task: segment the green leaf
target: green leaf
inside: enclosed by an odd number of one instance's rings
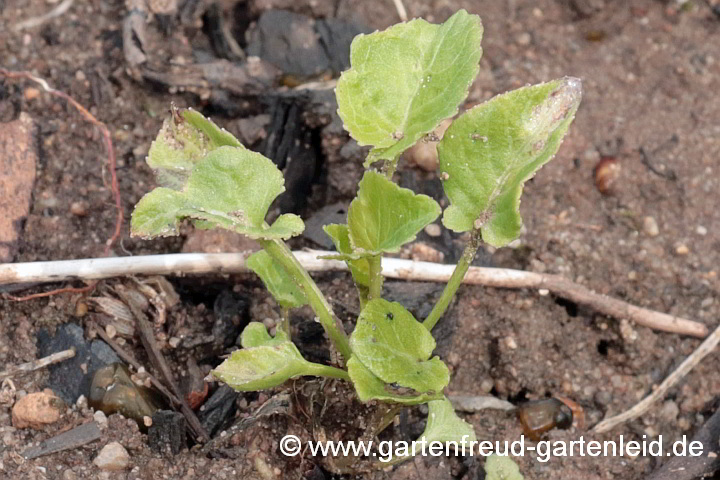
[[[151,145],[147,160],[148,164],[155,172],[159,184],[180,191],[185,185],[194,165],[201,160],[211,151],[221,146],[231,146],[244,148],[240,142],[228,132],[222,129],[201,114],[191,109],[179,111],[173,108],[172,115],[164,121],[163,125],[158,135]]]
[[[463,441],[468,442],[477,440],[473,427],[458,416],[447,398],[428,402],[429,412],[426,426],[421,438],[424,438],[428,443],[435,442],[456,442],[462,449]],[[470,446],[466,445],[466,450],[469,455],[470,452]]]
[[[397,252],[402,245],[413,240],[418,232],[438,217],[441,211],[440,207],[431,197],[416,194],[411,190],[400,187],[378,172],[366,171],[359,185],[357,197],[351,202],[348,212],[349,237],[354,253],[365,253],[372,254]]]
[[[492,454],[486,459],[484,467],[486,474],[486,480],[524,480],[524,476],[520,473],[518,465],[508,456],[501,456],[496,454]]]
[[[438,356],[428,360],[436,345],[434,339],[427,329],[412,316],[401,304],[380,299],[375,299],[368,302],[359,317],[356,327],[351,336],[350,343],[354,355],[371,373],[387,384],[397,387],[408,388],[420,393],[434,394],[441,391],[449,382],[449,370]]]
[[[280,329],[276,329],[276,334],[274,338],[270,336],[264,324],[257,322],[250,322],[243,331],[241,335],[241,344],[243,348],[248,348],[262,346],[272,346],[289,340],[285,332]]]
[[[287,273],[283,266],[274,261],[270,255],[263,250],[253,253],[248,259],[246,263],[248,267],[260,277],[267,288],[278,303],[282,306],[288,308],[300,307],[307,304],[307,299],[304,293]]]
[[[185,196],[181,193],[165,187],[158,187],[144,196],[135,207],[131,220],[131,231],[133,235],[149,238],[177,235],[177,220],[185,210]]]
[[[278,329],[275,339],[270,336],[263,325],[257,322],[252,322],[243,332],[241,339],[244,348],[234,351],[229,358],[211,372],[213,376],[226,383],[237,391],[255,391],[274,387],[280,385],[291,378],[304,375],[323,375],[324,370],[328,367],[306,361],[292,342],[288,341],[287,336]]]
[[[440,26],[418,19],[396,25],[384,31],[355,37],[350,52],[351,68],[343,73],[338,81],[336,89],[338,112],[351,136],[361,145],[374,145],[367,163],[382,159],[393,160],[422,137],[434,130],[443,120],[456,114],[458,105],[466,98],[470,85],[477,74],[482,53],[481,44],[483,28],[479,17],[460,10]]]
[[[284,191],[284,180],[282,174],[270,160],[260,154],[238,147],[222,146],[213,150],[195,165],[182,191],[178,192],[167,188],[160,187],[143,198],[134,211],[131,226],[132,235],[148,238],[176,234],[179,221],[186,217],[200,222],[205,229],[208,223],[255,238],[271,239],[280,238],[285,239],[301,233],[304,227],[302,220],[296,215],[286,214],[279,217],[272,226],[266,226],[264,219],[273,200]]]
[[[209,153],[193,170],[187,185],[187,195],[194,206],[207,212],[208,215],[216,215],[234,224],[257,227],[261,227],[269,207],[274,199],[284,191],[284,180],[282,174],[272,161],[262,155],[248,150],[230,147],[221,147]]]
[[[241,142],[234,136],[224,129],[219,127],[212,121],[193,109],[187,109],[182,112],[184,119],[192,126],[204,134],[208,142],[209,151],[222,146],[231,146],[244,148]]]
[[[280,385],[291,378],[303,375],[312,375],[307,366],[308,362],[304,360],[294,344],[290,342],[281,342],[276,345],[270,346],[261,346],[237,350],[232,353],[230,357],[212,371],[213,376],[226,383],[237,391],[255,391],[274,387]]]
[[[412,405],[421,404],[435,399],[442,398],[442,393],[420,393],[406,387],[399,387],[391,384],[387,384],[377,377],[360,362],[356,355],[352,355],[350,359],[347,363],[348,372],[356,390],[359,400],[363,402],[374,400]]]
[[[369,264],[367,259],[364,255],[353,254],[352,248],[349,235],[349,229],[347,225],[337,224],[331,224],[323,227],[324,231],[332,240],[336,249],[340,255],[321,257],[319,258],[326,258],[341,259],[346,261],[356,285],[367,287],[369,286]]]
[[[518,208],[524,183],[555,155],[580,103],[581,97],[581,83],[579,79],[567,77],[559,80],[515,90],[495,97],[489,101],[470,110],[454,121],[437,147],[445,191],[452,204],[444,211],[443,224],[458,233],[480,227],[485,242],[497,247],[505,245],[518,237],[522,224]]]

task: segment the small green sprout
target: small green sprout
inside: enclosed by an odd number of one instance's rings
[[[357,196],[350,205],[346,223],[324,226],[338,253],[327,256],[345,261],[350,268],[362,309],[353,332],[349,337],[315,282],[299,263],[284,241],[303,232],[304,224],[297,215],[283,214],[270,225],[265,220],[271,203],[284,189],[283,175],[269,159],[242,146],[238,140],[195,111],[173,111],[150,149],[148,161],[160,185],[138,202],[132,217],[132,235],[147,238],[177,234],[179,221],[189,219],[199,228],[223,228],[255,238],[263,248],[246,261],[283,309],[285,321],[272,338],[263,325],[253,321],[241,335],[242,347],[212,372],[214,376],[241,391],[269,389],[301,375],[328,377],[352,382],[361,402],[374,400],[399,405],[429,404],[429,417],[423,437],[427,441],[449,442],[476,439],[472,427],[457,416],[443,392],[451,377],[441,358],[432,355],[436,345],[430,332],[447,309],[482,242],[500,248],[518,237],[522,224],[518,206],[524,183],[555,155],[579,105],[582,93],[580,80],[568,77],[502,94],[457,116],[438,146],[439,172],[450,205],[444,210],[431,198],[398,186],[391,180],[401,154],[458,112],[479,69],[483,28],[479,17],[461,10],[440,26],[418,19],[354,39],[351,49],[351,68],[340,76],[336,89],[338,112],[351,136],[361,145],[371,146]],[[436,305],[426,319],[417,319],[401,305],[382,299],[382,255],[396,252],[442,214],[443,225],[456,232],[470,232],[470,242]],[[307,362],[290,339],[289,309],[310,305],[339,355],[335,366]],[[490,457],[486,465],[488,478],[511,479],[522,478],[511,458]],[[369,169],[380,163],[380,171]]]

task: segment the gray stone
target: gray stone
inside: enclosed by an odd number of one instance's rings
[[[76,354],[74,358],[49,366],[50,377],[47,385],[61,398],[68,404],[74,404],[80,395],[88,396],[91,379],[94,372],[110,364],[120,362],[120,360],[111,348],[104,342],[100,340],[87,341],[84,336],[84,331],[79,325],[68,323],[57,328],[55,335],[51,337],[47,331],[42,330],[37,334],[38,350],[38,356],[42,357],[71,348],[75,348]]]

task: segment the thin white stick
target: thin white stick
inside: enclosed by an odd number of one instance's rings
[[[40,16],[27,19],[16,24],[13,28],[14,31],[18,32],[28,28],[31,28],[39,26],[54,18],[62,15],[73,6],[74,0],[65,0],[56,7],[45,14]]]
[[[30,372],[74,357],[76,353],[74,349],[69,349],[63,351],[57,352],[43,358],[22,364],[13,366],[1,372],[0,373],[0,380],[22,373]]]
[[[402,0],[393,0],[395,6],[399,16],[402,22],[407,22],[408,18],[407,12],[402,2]]]
[[[596,425],[593,430],[598,433],[606,432],[623,423],[639,417],[647,411],[652,404],[664,398],[667,392],[692,370],[697,364],[714,350],[720,341],[720,325],[707,337],[695,351],[684,360],[682,364],[659,385],[653,392],[631,408],[623,413],[606,419]]]
[[[172,275],[246,272],[245,260],[251,252],[239,253],[203,254],[176,254],[9,264],[0,264],[0,284],[44,282],[57,282],[71,280],[92,280],[129,275]],[[704,338],[708,333],[707,327],[701,323],[635,306],[617,299],[594,292],[585,287],[559,276],[501,268],[470,267],[463,283],[500,288],[526,288],[553,293],[612,317],[629,319],[640,325],[658,330]],[[382,273],[385,277],[417,281],[447,282],[453,272],[454,266],[427,262],[422,262],[393,258],[384,258]],[[336,260],[324,260],[316,257],[336,253],[323,251],[295,251],[295,255],[304,268],[310,272],[329,271],[346,271],[347,267],[344,262]]]

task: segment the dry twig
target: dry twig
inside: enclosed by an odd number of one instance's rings
[[[76,353],[74,349],[66,350],[54,353],[48,356],[8,368],[0,373],[0,380],[22,373],[28,373],[74,357]]]
[[[8,264],[0,265],[0,284],[35,282],[55,282],[73,279],[93,280],[128,275],[170,275],[248,272],[245,261],[250,252],[231,254],[178,254],[28,263]],[[558,296],[589,307],[603,314],[617,318],[631,320],[638,324],[652,329],[704,338],[708,333],[707,327],[702,323],[632,305],[628,303],[593,291],[560,276],[511,269],[476,267],[470,267],[463,283],[499,288],[523,288],[546,290]],[[418,262],[394,258],[384,258],[382,273],[384,277],[416,281],[448,282],[454,266],[427,262]],[[347,271],[344,261],[324,260],[316,257],[334,253],[322,251],[296,251],[295,255],[303,266],[310,272],[329,271]]]
[[[25,29],[32,28],[39,26],[54,18],[61,16],[71,8],[75,0],[64,0],[64,1],[48,12],[40,16],[27,19],[16,24],[13,29],[16,33]]]
[[[132,296],[128,295],[127,290],[118,285],[116,288],[116,292],[129,307],[135,318],[138,329],[139,336],[144,347],[152,364],[161,374],[169,388],[179,400],[180,404],[179,407],[181,411],[186,418],[190,427],[196,435],[198,441],[202,443],[208,440],[209,436],[182,394],[175,379],[156,342],[152,326],[146,315],[136,303]]]
[[[621,424],[636,418],[643,414],[656,402],[662,399],[668,391],[690,372],[699,362],[714,350],[720,341],[720,325],[710,334],[692,354],[688,356],[676,370],[671,374],[648,396],[628,410],[616,416],[608,418],[597,424],[592,430],[599,433],[608,431]]]

